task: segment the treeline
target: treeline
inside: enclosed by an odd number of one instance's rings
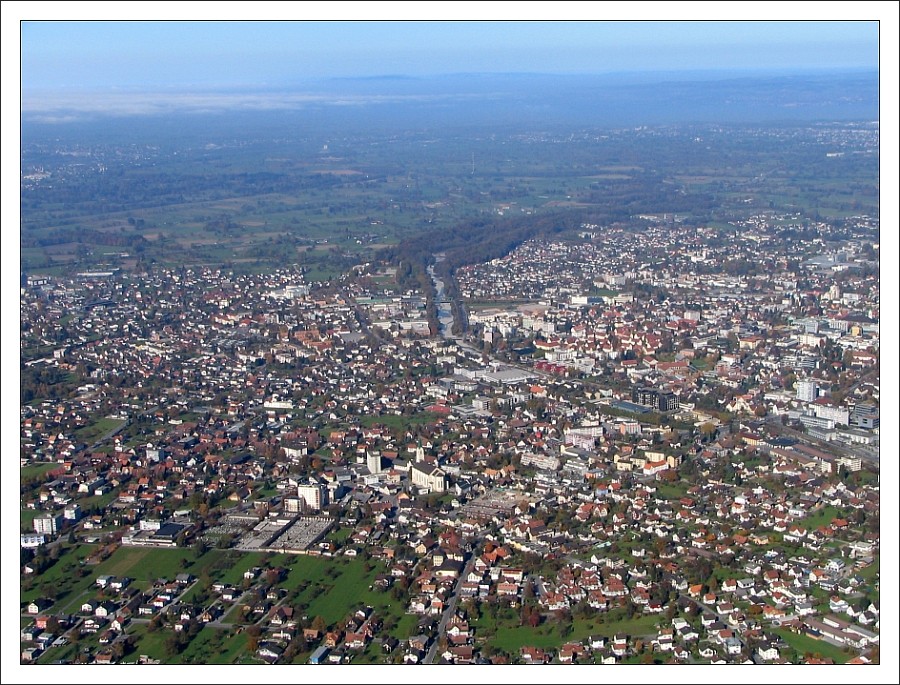
[[[600,219],[584,210],[567,210],[534,216],[508,217],[485,216],[470,220],[441,232],[430,232],[383,250],[378,254],[381,259],[398,264],[398,282],[401,286],[418,287],[426,294],[428,318],[434,333],[438,330],[434,285],[427,273],[428,265],[434,263],[434,253],[445,253],[445,259],[435,263],[435,273],[444,281],[446,297],[451,303],[455,319],[454,333],[464,332],[466,325],[459,290],[454,275],[457,268],[465,265],[485,262],[508,254],[525,241],[538,237],[549,237],[576,230],[586,221],[599,221]]]
[[[70,382],[69,374],[54,366],[37,365],[27,366],[23,364],[20,371],[20,400],[22,404],[27,404],[37,399],[57,400],[68,396],[75,386]]]
[[[590,192],[584,201],[598,207],[604,214],[609,222],[627,221],[633,215],[648,212],[661,212],[683,214],[699,217],[710,215],[721,205],[713,194],[695,187],[688,191],[680,185],[667,180],[662,174],[655,172],[645,172],[626,179],[609,181],[592,185]]]
[[[504,256],[527,240],[541,236],[549,237],[578,229],[583,222],[597,219],[583,210],[565,210],[546,214],[517,217],[500,217],[488,216],[475,218],[439,232],[428,232],[397,245],[386,248],[379,253],[379,258],[396,263],[408,262],[412,269],[432,263],[434,253],[445,253],[446,259],[435,264],[435,272],[442,276],[451,274],[460,266],[482,262]]]
[[[51,230],[41,237],[34,236],[25,231],[19,240],[22,248],[44,247],[61,244],[76,243],[121,247],[136,249],[147,245],[147,240],[140,235],[133,233],[111,232],[88,229],[81,227],[61,228]]]
[[[413,290],[418,289],[426,296],[426,316],[429,326],[431,335],[436,335],[439,330],[439,322],[437,308],[435,286],[427,272],[427,265],[425,261],[419,260],[415,261],[408,258],[401,258],[397,268],[396,280],[398,287],[402,290]]]

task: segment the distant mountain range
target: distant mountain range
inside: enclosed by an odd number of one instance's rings
[[[682,123],[780,123],[831,120],[877,120],[879,115],[879,73],[871,71],[793,73],[688,72],[585,75],[513,74],[457,74],[430,78],[395,75],[299,82],[290,87],[217,90],[117,90],[113,92],[24,92],[22,100],[23,124],[60,123],[126,116],[169,116],[185,113],[211,115],[234,113],[275,113],[302,112],[305,122],[364,125],[438,125],[631,126]]]

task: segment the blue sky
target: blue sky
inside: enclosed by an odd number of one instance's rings
[[[423,75],[465,72],[599,73],[648,70],[877,68],[879,23],[872,21],[653,21],[581,21],[361,21],[357,22],[309,21],[214,22],[204,21],[24,21],[21,25],[22,88],[26,89],[89,89],[117,87],[277,86],[328,76]]]

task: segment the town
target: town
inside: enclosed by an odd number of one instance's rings
[[[403,265],[374,259],[354,265],[340,278],[316,281],[299,265],[247,273],[194,265],[85,270],[72,276],[28,275],[21,286],[21,659],[23,663],[449,664],[878,663],[880,615],[880,302],[878,220],[862,213],[835,224],[772,210],[711,227],[672,213],[643,214],[610,224],[583,223],[577,231],[529,238],[501,257],[459,267],[454,273],[464,331],[429,287],[403,275]]]

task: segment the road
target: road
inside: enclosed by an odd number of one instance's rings
[[[439,622],[436,636],[423,661],[426,664],[432,664],[435,658],[440,640],[440,637],[444,634],[447,624],[455,614],[459,598],[459,592],[461,585],[472,570],[473,569],[476,556],[473,551],[466,562],[454,586],[451,594],[446,604],[445,609]]]
[[[678,592],[679,599],[691,601],[703,612],[713,617],[718,621],[726,625],[728,625],[725,617],[721,616],[714,610],[710,607],[702,602],[694,599],[683,593]],[[742,646],[742,653],[752,657],[752,653],[739,630],[736,629],[732,626],[728,626],[740,642]],[[724,645],[719,645],[723,647]]]

